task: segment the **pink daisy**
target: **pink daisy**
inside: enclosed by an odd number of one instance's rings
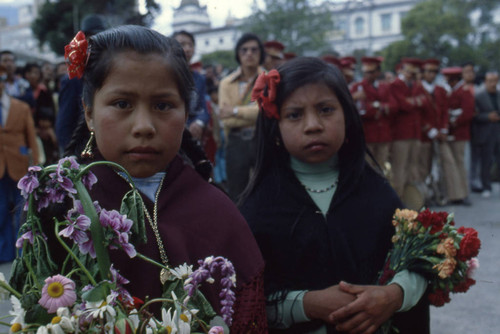
[[[48,310],[48,313],[55,313],[59,307],[68,307],[74,304],[76,300],[75,283],[70,279],[58,274],[54,276],[49,277],[45,280],[45,284],[42,290],[42,296],[40,300],[39,299],[39,304]]]

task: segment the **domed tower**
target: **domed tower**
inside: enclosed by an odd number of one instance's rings
[[[174,10],[174,14],[172,27],[174,32],[180,30],[184,30],[192,33],[203,30],[210,29],[210,21],[207,10],[206,6],[201,7],[198,0],[182,0],[180,6]]]

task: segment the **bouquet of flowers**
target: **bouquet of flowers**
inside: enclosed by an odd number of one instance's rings
[[[450,301],[450,293],[466,292],[476,282],[472,277],[473,272],[479,265],[477,258],[481,243],[476,230],[472,228],[461,227],[456,229],[453,219],[453,215],[445,212],[432,212],[427,209],[419,213],[415,211],[397,209],[393,217],[393,223],[396,231],[392,239],[394,246],[388,255],[384,269],[379,279],[379,284],[384,284],[392,278],[396,273],[406,269],[417,273],[428,279],[428,297],[431,304],[435,306],[441,306]]]
[[[231,262],[224,258],[211,256],[198,261],[199,268],[193,271],[192,266],[185,264],[173,269],[136,252],[134,244],[146,242],[143,207],[142,200],[127,171],[115,163],[102,161],[92,163],[88,165],[79,165],[74,157],[60,159],[58,164],[43,168],[36,166],[30,168],[28,174],[20,180],[18,186],[26,200],[26,219],[20,230],[20,237],[15,245],[23,252],[14,262],[10,284],[0,275],[0,297],[10,294],[13,310],[9,313],[12,318],[9,324],[0,320],[0,324],[10,326],[10,332],[53,333],[222,333],[231,325],[235,295],[232,290],[236,283],[235,271]],[[138,257],[162,268],[167,273],[161,298],[142,301],[129,293],[125,287],[129,281],[111,264],[108,249],[121,249],[130,257]],[[132,188],[123,198],[120,211],[104,209],[91,199],[88,191],[98,180],[89,168],[99,164],[107,164],[124,173],[130,181]],[[214,283],[213,275],[220,271],[222,318],[217,315],[198,288],[203,282]],[[41,211],[55,203],[59,207],[72,207],[63,215],[64,219],[53,218],[53,224],[42,224]],[[65,251],[62,262],[56,263],[53,259],[54,243],[61,246]],[[161,320],[147,309],[154,303],[162,303]]]

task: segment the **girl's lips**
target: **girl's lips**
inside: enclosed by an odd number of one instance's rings
[[[128,153],[130,153],[135,154],[133,153],[142,154],[157,154],[158,152],[158,151],[151,147],[135,147],[128,151]]]
[[[313,142],[306,145],[305,148],[307,150],[318,151],[324,149],[327,145],[326,143],[317,141],[319,142]]]
[[[134,160],[147,160],[156,159],[159,153],[158,151],[150,147],[135,147],[127,152],[130,157]]]

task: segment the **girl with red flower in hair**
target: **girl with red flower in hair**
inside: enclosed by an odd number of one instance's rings
[[[168,268],[174,268],[184,263],[189,265],[209,256],[223,256],[232,262],[235,268],[237,284],[235,304],[220,305],[221,283],[217,282],[207,287],[203,293],[217,314],[221,315],[233,305],[234,313],[230,330],[235,333],[264,333],[266,328],[262,273],[264,265],[259,249],[245,221],[232,201],[221,191],[210,183],[211,166],[201,148],[192,138],[185,125],[193,100],[195,85],[181,45],[176,41],[148,28],[137,26],[121,26],[98,33],[87,40],[80,32],[66,48],[70,76],[82,77],[84,116],[67,148],[66,155],[77,155],[79,162],[86,164],[104,161],[120,164],[130,175],[139,191],[144,205],[134,203],[134,208],[144,214],[146,223],[144,239],[131,241],[138,252]],[[126,286],[131,295],[144,300],[161,297],[167,287],[168,273],[163,269],[138,257],[131,258],[121,250],[112,250],[108,253],[114,266],[130,283]],[[90,168],[98,181],[89,193],[92,200],[96,200],[103,211],[120,210],[122,200],[130,190],[130,184],[125,174],[106,164],[95,164]],[[47,230],[53,230],[54,217],[61,221],[72,204],[68,197],[66,203],[41,209],[40,219]],[[49,239],[51,255],[55,263],[62,266],[66,252],[57,248],[58,242]],[[18,261],[13,270],[13,281],[23,285],[26,275],[24,261]],[[159,315],[160,305],[156,302],[149,310]]]
[[[385,286],[375,285],[389,250],[394,229],[391,223],[393,212],[403,205],[380,171],[376,171],[365,162],[366,146],[360,118],[346,84],[339,69],[317,58],[296,58],[265,74],[261,74],[255,84],[252,97],[260,106],[256,129],[257,151],[256,167],[250,183],[243,194],[240,207],[255,236],[265,259],[264,286],[268,304],[267,311],[270,332],[299,333],[375,333],[384,322],[398,312],[396,324],[402,333],[429,333],[428,305],[425,300],[419,303],[427,284],[423,277],[407,271],[399,273]]]

